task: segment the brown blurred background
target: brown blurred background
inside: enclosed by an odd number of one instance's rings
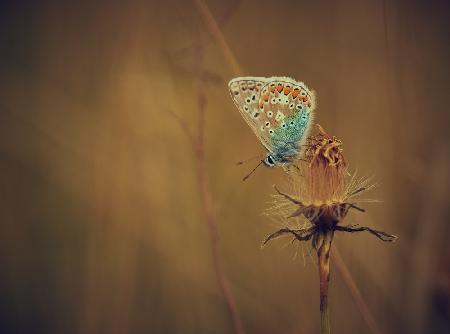
[[[209,17],[199,1],[38,1],[1,1],[0,17],[0,333],[233,333],[232,321],[216,277],[195,154],[184,129],[198,135],[198,97],[206,99],[204,131],[205,168],[201,173],[210,207],[220,237],[219,256],[246,333],[317,333],[319,324],[317,269],[309,256],[310,246],[290,245],[285,238],[261,250],[261,240],[278,226],[261,213],[268,205],[273,184],[285,184],[282,171],[261,169],[244,183],[240,180],[254,165],[235,166],[235,162],[264,151],[231,102],[226,83],[235,75],[287,75],[306,82],[318,95],[317,121],[342,140],[350,169],[362,175],[374,175],[380,186],[369,195],[384,202],[364,205],[368,213],[351,215],[346,222],[372,226],[401,236],[395,244],[386,244],[367,234],[337,235],[335,243],[354,284],[332,263],[330,300],[334,333],[448,333],[450,290],[449,201],[450,135],[449,94],[449,6],[447,1],[306,1],[206,0]]]

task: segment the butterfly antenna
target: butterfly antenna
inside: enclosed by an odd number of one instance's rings
[[[241,161],[237,162],[236,165],[241,165],[245,163],[260,157],[261,155],[262,154],[258,154],[258,155],[248,159]]]
[[[244,177],[242,181],[244,181],[248,179],[254,172],[264,161],[262,159],[259,164],[247,175]]]

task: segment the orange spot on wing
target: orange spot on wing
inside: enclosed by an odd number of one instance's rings
[[[275,90],[275,85],[271,85],[270,88],[270,92],[274,92]]]
[[[289,87],[285,87],[284,90],[284,94],[287,95],[291,92],[291,88]]]
[[[293,90],[292,95],[293,99],[294,99],[299,95],[300,91],[300,90],[296,88],[296,89]]]
[[[267,94],[263,96],[263,99],[266,103],[269,99],[269,94]]]
[[[279,84],[277,87],[277,91],[280,92],[283,90],[283,85]]]

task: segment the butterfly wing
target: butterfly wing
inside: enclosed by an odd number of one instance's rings
[[[260,131],[269,134],[272,151],[280,156],[287,161],[300,153],[300,147],[306,139],[311,128],[316,104],[314,92],[308,88],[305,84],[286,77],[272,77],[267,79],[266,84],[262,87],[258,104],[260,126]]]
[[[229,83],[229,88],[230,94],[234,103],[244,119],[264,146],[271,152],[273,151],[273,147],[271,137],[264,127],[264,123],[262,120],[262,109],[259,109],[259,104],[262,88],[267,85],[267,78],[259,77],[239,77],[232,79]]]
[[[316,105],[314,92],[303,83],[287,77],[273,77],[269,78],[259,77],[239,77],[230,81],[229,88],[232,99],[246,122],[266,148],[280,158],[280,162],[288,162],[300,154],[300,147],[306,139],[310,130],[313,119],[313,113]]]

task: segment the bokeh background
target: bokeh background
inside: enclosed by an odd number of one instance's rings
[[[216,269],[225,276],[246,333],[317,333],[319,328],[317,269],[309,245],[290,244],[286,238],[261,249],[261,240],[279,226],[262,214],[273,194],[272,184],[286,185],[282,171],[261,168],[246,182],[240,181],[254,163],[238,166],[234,163],[264,151],[231,102],[226,83],[236,75],[272,76],[287,75],[306,82],[318,95],[317,121],[330,133],[342,139],[350,170],[373,177],[381,185],[369,195],[383,203],[365,205],[367,213],[350,215],[346,222],[368,225],[401,236],[395,244],[386,244],[367,234],[336,235],[333,254],[330,298],[334,333],[448,333],[450,289],[449,204],[450,137],[449,6],[447,1],[392,0],[294,1],[219,0],[197,1],[1,1],[0,15],[0,333],[235,333]],[[219,239],[211,238],[211,224],[215,224]]]

